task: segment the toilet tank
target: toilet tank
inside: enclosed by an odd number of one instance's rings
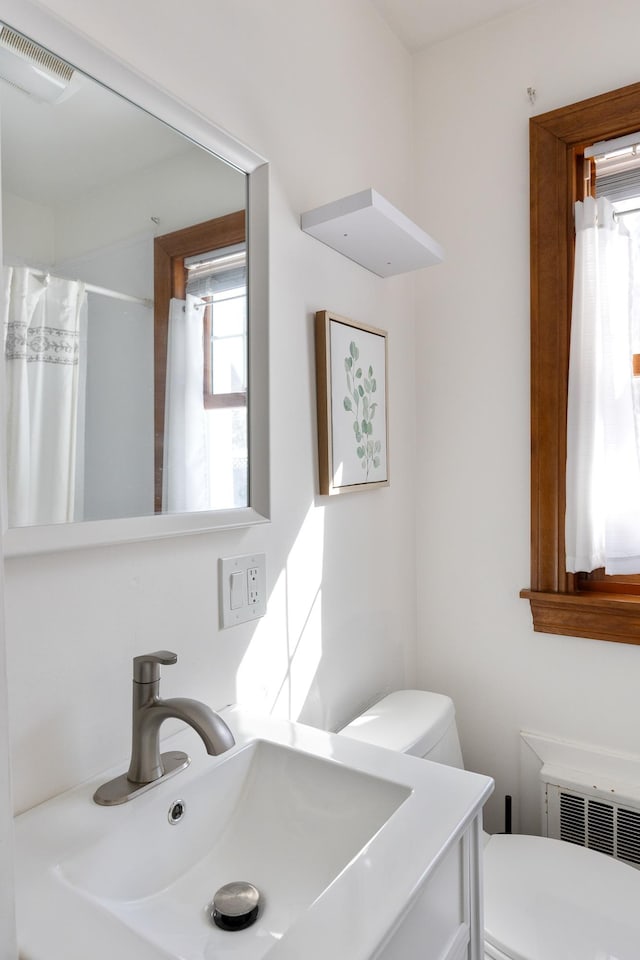
[[[340,733],[355,739],[456,767],[463,768],[463,763],[455,719],[454,703],[448,696],[420,690],[401,690],[388,695],[340,730]]]

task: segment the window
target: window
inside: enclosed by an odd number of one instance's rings
[[[640,406],[639,378],[632,373],[640,358],[640,258],[640,156],[638,152],[639,133],[596,144],[585,151],[585,178],[590,184],[591,197],[576,205],[575,281],[571,332],[567,440],[567,569],[579,571],[580,589],[607,590],[615,584],[619,593],[638,593],[638,587],[633,578],[640,574]],[[609,574],[632,574],[632,579],[605,576],[605,565]]]
[[[154,246],[155,324],[155,511],[162,512],[165,406],[169,305],[172,298],[184,299],[187,294],[197,295],[208,303],[203,315],[204,378],[203,386],[203,405],[208,411],[211,452],[223,449],[232,451],[232,475],[221,479],[215,469],[211,469],[213,502],[222,506],[244,506],[247,502],[247,341],[245,212],[239,211],[156,238]]]
[[[531,603],[534,627],[539,632],[640,644],[640,595],[634,594],[626,577],[608,578],[597,575],[586,578],[565,572],[564,528],[567,388],[574,242],[573,205],[584,194],[584,150],[588,145],[632,133],[640,129],[640,83],[530,119],[531,240],[531,587],[520,594]]]
[[[240,243],[215,249],[183,260],[187,271],[186,293],[200,297],[206,305],[204,312],[203,404],[206,414],[210,453],[209,478],[211,501],[218,506],[245,506],[247,502],[248,431],[247,416],[247,300],[246,243]]]
[[[203,395],[205,408],[210,409],[233,407],[246,407],[247,395],[247,300],[246,243],[239,243],[183,259],[187,271],[186,292],[202,298],[207,305],[204,314],[204,372]]]

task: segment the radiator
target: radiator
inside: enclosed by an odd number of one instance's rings
[[[590,789],[588,785],[543,782],[543,833],[545,826],[547,836],[583,846],[609,855],[640,869],[640,805],[622,804],[608,799],[602,790]]]

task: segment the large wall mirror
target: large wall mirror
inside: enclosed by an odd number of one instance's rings
[[[4,0],[0,5],[0,120],[2,163],[2,281],[0,299],[3,320],[6,472],[4,478],[7,555],[239,526],[268,519],[268,413],[267,166],[263,159],[24,0]]]

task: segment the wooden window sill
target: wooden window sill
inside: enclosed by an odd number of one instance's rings
[[[640,596],[586,592],[568,593],[541,592],[525,589],[519,595],[530,601],[534,630],[550,634],[587,638],[640,645]]]

